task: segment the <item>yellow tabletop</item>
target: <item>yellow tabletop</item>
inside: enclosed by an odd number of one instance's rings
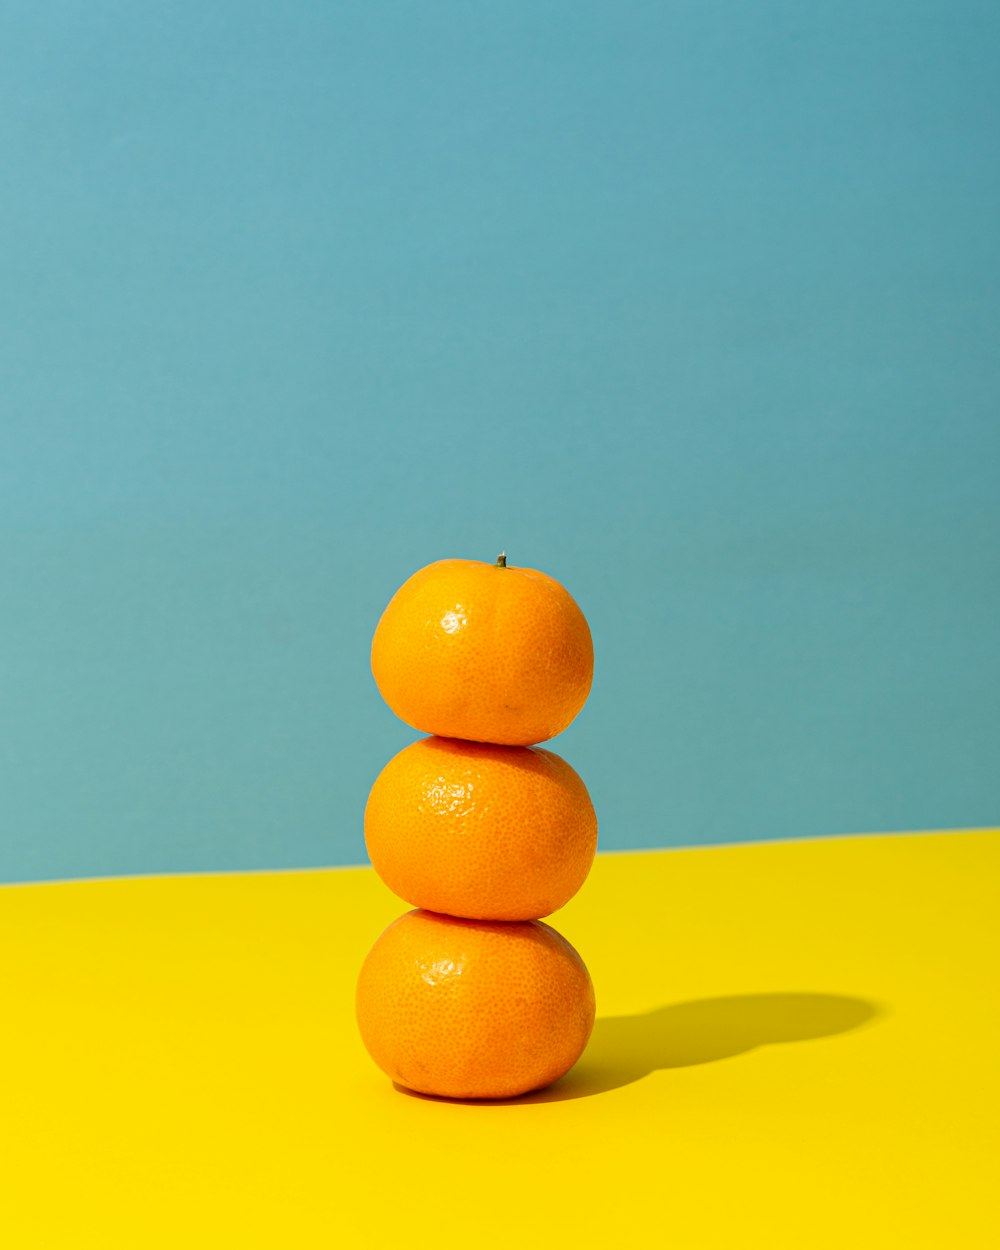
[[[551,1090],[506,1104],[449,1103],[401,1093],[369,1062],[352,1020],[354,979],[371,941],[404,908],[367,869],[61,883],[0,889],[3,1027],[0,1039],[0,1245],[6,1250],[134,1250],[223,1247],[305,1250],[312,1247],[582,1245],[709,1247],[994,1247],[999,1244],[997,1055],[1000,833],[981,832],[873,837],[601,856],[581,893],[552,921],[583,954],[596,984],[599,1016],[591,1044],[575,1070]]]

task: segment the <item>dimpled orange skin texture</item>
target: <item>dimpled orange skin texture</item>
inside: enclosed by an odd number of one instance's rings
[[[409,745],[388,763],[372,787],[365,814],[365,838],[371,862],[387,887],[412,905],[461,917],[505,921],[538,919],[559,909],[579,890],[592,866],[597,844],[597,818],[586,787],[574,769],[556,754],[541,747],[510,747],[430,737]]]
[[[399,918],[380,935],[362,967],[357,988],[357,1019],[363,1042],[375,1062],[392,1080],[417,1092],[453,1098],[484,1099],[510,1098],[550,1084],[568,1071],[580,1056],[590,1036],[595,1014],[594,991],[586,968],[572,945],[541,921],[505,923],[459,919],[417,909]]]
[[[585,703],[593,677],[593,647],[589,627],[578,605],[560,583],[539,571],[453,558],[433,563],[410,577],[394,595],[376,627],[371,656],[373,673],[381,694],[396,715],[423,733],[490,743],[525,746],[548,740],[567,727]]]

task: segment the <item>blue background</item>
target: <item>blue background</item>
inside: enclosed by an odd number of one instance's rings
[[[0,879],[362,862],[362,805],[380,765],[414,736],[383,707],[368,671],[369,640],[381,608],[404,577],[437,557],[509,558],[559,576],[588,613],[598,650],[595,691],[576,724],[553,744],[586,778],[601,816],[604,849],[984,824],[1000,821],[1000,415],[1000,230],[1000,8],[991,3],[510,2],[506,3],[8,3],[0,6],[0,526]]]

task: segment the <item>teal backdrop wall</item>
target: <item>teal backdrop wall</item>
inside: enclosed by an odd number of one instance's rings
[[[439,557],[509,558],[554,573],[575,593],[593,625],[598,659],[594,695],[575,725],[553,744],[589,782],[608,849],[988,824],[1000,821],[1000,351],[1000,7],[966,0],[456,3],[8,0],[0,6],[0,879],[362,863],[361,811],[383,761],[415,736],[382,706],[367,668],[370,636],[385,601],[408,573]]]

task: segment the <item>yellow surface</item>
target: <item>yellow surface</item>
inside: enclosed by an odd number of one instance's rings
[[[3,1013],[0,1115],[0,1245],[6,1250],[147,1250],[154,1247],[271,1247],[594,1245],[704,1247],[993,1247],[997,1246],[997,934],[1000,834],[980,833],[859,838],[600,857],[583,891],[553,922],[581,951],[597,984],[599,1020],[591,1046],[576,1070],[551,1092],[510,1104],[452,1104],[399,1093],[371,1064],[355,1033],[352,998],[356,971],[375,936],[403,907],[368,870],[107,881],[0,889]]]

